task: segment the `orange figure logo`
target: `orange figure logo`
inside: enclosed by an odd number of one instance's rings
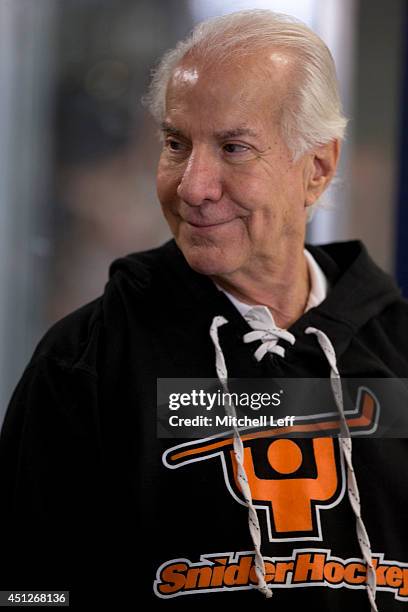
[[[316,476],[278,479],[257,477],[255,471],[251,448],[244,447],[244,465],[254,502],[268,503],[271,507],[276,531],[280,533],[285,533],[299,531],[303,532],[312,531],[314,527],[312,516],[313,502],[326,502],[332,499],[336,492],[338,485],[338,480],[334,448],[334,442],[332,438],[316,438],[311,440],[316,468]],[[267,459],[273,470],[281,474],[287,475],[296,473],[302,465],[303,459],[301,450],[297,442],[290,439],[279,439],[271,442],[267,450]],[[239,487],[236,471],[236,463],[234,453],[230,450],[236,487]]]

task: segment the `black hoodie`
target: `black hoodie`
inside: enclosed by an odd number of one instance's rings
[[[317,611],[371,610],[364,585],[366,571],[357,539],[355,519],[347,494],[344,461],[337,439],[331,439],[325,455],[310,438],[296,442],[309,465],[286,477],[268,472],[266,466],[256,466],[270,503],[257,506],[267,584],[273,587],[273,599],[267,599],[254,588],[253,545],[249,534],[247,511],[234,484],[230,446],[212,448],[189,457],[190,443],[156,437],[156,384],[158,378],[216,378],[214,346],[208,332],[217,314],[228,320],[218,334],[231,378],[261,378],[330,377],[330,366],[315,337],[304,333],[309,326],[322,330],[332,341],[341,377],[382,378],[408,378],[408,308],[391,279],[374,264],[358,241],[308,248],[328,278],[331,288],[326,299],[295,322],[290,329],[297,342],[286,346],[285,358],[269,354],[259,363],[253,358],[254,344],[245,344],[241,338],[251,329],[225,295],[206,277],[192,271],[172,240],[160,248],[128,256],[113,263],[103,296],[56,323],[40,342],[12,398],[0,438],[0,466],[2,543],[0,589],[71,590],[71,606],[112,603],[118,610],[142,601],[153,609],[219,606],[258,606],[276,611],[305,608]],[[377,579],[377,606],[380,611],[408,609],[408,445],[405,439],[369,439],[353,438],[353,463],[360,493],[363,519],[370,539]],[[308,478],[315,481],[319,452],[333,469],[331,491],[306,501],[294,484]],[[250,442],[258,457],[267,452],[268,438]],[[303,511],[307,526],[299,530],[294,524]]]

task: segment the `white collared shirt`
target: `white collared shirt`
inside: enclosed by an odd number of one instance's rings
[[[312,308],[317,306],[326,298],[329,286],[327,279],[320,267],[308,250],[304,249],[304,253],[307,261],[310,279],[310,291],[304,313]],[[271,329],[280,329],[275,322],[272,314],[267,306],[261,305],[249,305],[239,300],[234,296],[217,285],[218,289],[224,292],[231,302],[252,327],[255,319],[270,323]]]

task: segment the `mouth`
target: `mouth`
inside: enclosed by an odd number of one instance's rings
[[[183,219],[184,222],[188,225],[189,225],[195,229],[203,230],[216,228],[219,227],[224,226],[233,222],[237,220],[237,218],[227,220],[223,221],[211,222],[198,222],[200,223],[190,221]]]

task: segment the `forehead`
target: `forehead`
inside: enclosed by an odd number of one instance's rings
[[[290,57],[278,50],[270,50],[248,57],[239,57],[221,63],[205,62],[201,58],[186,57],[176,66],[169,81],[166,98],[166,119],[186,120],[189,118],[217,128],[225,127],[215,124],[219,121],[224,124],[227,116],[229,124],[255,123],[278,118],[282,102],[288,90],[293,62]]]

